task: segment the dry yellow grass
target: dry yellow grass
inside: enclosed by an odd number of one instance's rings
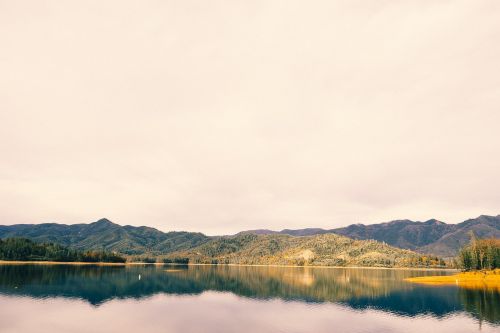
[[[430,285],[456,285],[460,287],[474,289],[494,289],[500,291],[500,269],[488,271],[464,272],[452,275],[436,276],[429,276],[409,278],[404,280],[415,283]]]

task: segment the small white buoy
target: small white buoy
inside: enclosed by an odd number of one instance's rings
[[[138,278],[140,281],[141,279],[141,275],[139,273]]]

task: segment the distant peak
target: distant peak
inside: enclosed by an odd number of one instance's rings
[[[404,224],[415,223],[414,221],[407,219],[404,219],[400,220],[393,220],[388,222],[380,223],[383,224],[389,225]]]
[[[279,232],[267,229],[255,229],[253,230],[247,230],[239,232],[236,234],[234,235],[238,235],[255,234],[260,235],[275,234]]]
[[[115,224],[108,219],[106,218],[102,218],[97,221],[93,223],[95,224],[104,225],[113,225]]]
[[[426,221],[423,223],[430,224],[438,224],[436,225],[447,224],[443,222],[436,219],[431,219]]]
[[[500,215],[495,216],[491,215],[483,215],[485,214],[481,215],[477,218],[482,218],[491,219],[500,217]]]

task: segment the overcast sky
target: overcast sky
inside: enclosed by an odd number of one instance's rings
[[[104,216],[119,224],[146,225],[165,230],[185,230],[219,234],[257,228],[337,227],[355,223],[372,223],[405,218],[423,220],[434,218],[454,223],[483,214],[500,214],[500,1],[268,1],[121,1],[46,1],[0,0],[0,224],[56,222],[63,223],[88,223]]]

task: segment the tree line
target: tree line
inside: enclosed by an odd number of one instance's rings
[[[474,270],[493,269],[500,268],[500,239],[493,238],[491,239],[477,239],[472,233],[470,244],[461,249],[458,258],[458,263],[461,268],[467,271]]]
[[[130,260],[131,262],[144,263],[154,263],[175,264],[180,264],[185,265],[189,264],[190,260],[188,257],[169,257],[161,259],[156,257],[135,257]]]
[[[37,243],[25,238],[8,238],[6,239],[0,239],[0,260],[13,261],[46,261],[69,262],[103,262],[124,263],[127,259],[117,254],[101,251],[79,251],[54,243]]]

